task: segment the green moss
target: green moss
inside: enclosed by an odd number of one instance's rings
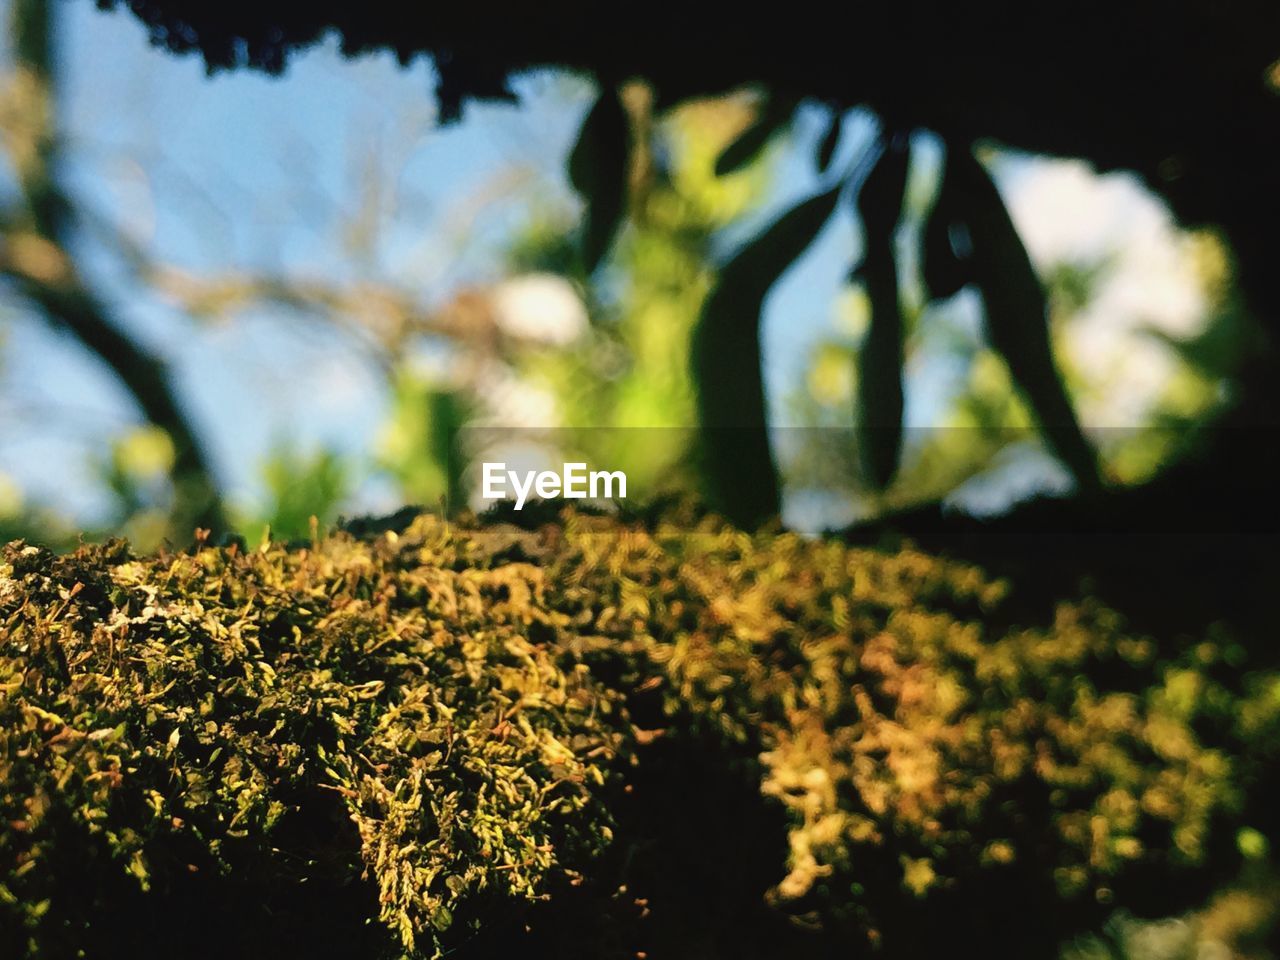
[[[708,765],[743,763],[785,846],[768,879],[774,911],[837,935],[900,947],[913,941],[917,911],[974,897],[994,883],[1096,908],[1126,894],[1126,878],[1191,870],[1235,847],[1236,831],[1218,827],[1237,813],[1256,758],[1243,744],[1274,739],[1276,679],[1256,674],[1241,694],[1216,681],[1220,656],[1211,643],[1169,659],[1149,640],[1126,636],[1119,616],[1088,600],[1062,605],[1052,624],[1024,628],[1004,622],[1005,586],[975,569],[908,550],[888,554],[783,534],[747,536],[716,521],[628,523],[569,513],[533,532],[421,517],[401,533],[328,536],[309,548],[213,549],[135,559],[120,542],[60,556],[11,543],[0,562],[0,906],[0,923],[16,956],[112,955],[103,942],[189,892],[265,905],[270,917],[241,920],[285,930],[290,909],[323,942],[339,925],[373,917],[369,942],[412,954],[464,948],[491,927],[536,926],[547,902],[615,903],[646,850],[670,841],[639,812],[629,788],[677,741],[703,751]],[[664,919],[642,903],[636,937]],[[317,917],[307,899],[346,904]]]

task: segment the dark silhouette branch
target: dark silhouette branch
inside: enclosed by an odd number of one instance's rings
[[[21,209],[4,218],[0,272],[12,282],[14,288],[56,326],[70,333],[113,372],[149,421],[169,434],[175,453],[171,474],[174,491],[173,529],[176,535],[187,537],[193,525],[221,531],[226,525],[214,477],[193,427],[176,397],[165,362],[133,340],[111,315],[111,311],[85,283],[66,247],[71,228],[70,206],[58,182],[58,143],[50,0],[15,0],[11,13],[16,69],[12,83],[13,115],[7,120],[7,146],[18,176],[22,200]]]
[[[112,371],[136,401],[147,420],[165,430],[173,444],[175,456],[171,476],[175,489],[174,532],[183,535],[194,525],[219,531],[227,527],[212,474],[187,415],[181,410],[170,384],[170,376],[165,362],[136,344],[110,317],[107,308],[73,275],[55,283],[19,272],[6,259],[2,272],[12,280],[17,291],[54,324],[70,333]]]

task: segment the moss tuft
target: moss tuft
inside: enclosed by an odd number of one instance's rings
[[[691,754],[742,772],[758,785],[753,801],[777,824],[779,853],[758,893],[798,924],[904,951],[921,942],[921,911],[954,909],[980,923],[986,894],[1058,904],[1063,925],[1142,892],[1149,877],[1228,868],[1244,791],[1280,721],[1275,677],[1254,673],[1240,692],[1220,681],[1223,644],[1201,643],[1175,654],[1126,633],[1120,616],[1087,599],[1061,605],[1052,623],[1029,627],[1004,622],[1005,585],[973,568],[909,550],[889,554],[784,534],[747,536],[715,520],[626,522],[569,512],[534,531],[421,517],[399,533],[335,534],[304,548],[211,548],[137,558],[119,541],[61,557],[15,542],[0,558],[0,925],[6,956],[114,955],[125,937],[142,941],[195,898],[215,918],[235,904],[246,912],[217,941],[269,931],[302,952],[303,941],[418,954],[493,947],[486,935],[533,932],[565,902],[608,917],[631,881],[629,912],[609,933],[623,953],[655,937],[683,881],[652,883],[663,846],[690,841],[637,810],[657,775],[678,790]],[[713,845],[719,814],[704,825]]]

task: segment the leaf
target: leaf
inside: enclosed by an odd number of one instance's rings
[[[747,166],[759,156],[767,144],[779,131],[790,123],[793,113],[793,104],[768,101],[756,118],[717,158],[714,168],[715,176],[725,176],[739,171]]]
[[[867,174],[859,190],[857,202],[858,211],[866,231],[878,235],[895,228],[901,213],[908,169],[907,161],[909,156],[906,138],[895,134],[888,143],[884,145],[883,152]]]
[[[877,489],[887,488],[898,468],[903,436],[904,390],[903,386],[904,336],[894,250],[894,239],[906,185],[909,156],[905,139],[891,142],[868,175],[858,195],[858,209],[864,225],[865,253],[859,273],[865,284],[871,308],[870,324],[857,358],[859,368],[855,421],[859,456],[865,477]]]
[[[985,306],[987,331],[991,344],[1006,359],[1012,377],[1028,403],[1051,448],[1083,488],[1099,484],[1096,454],[1083,434],[1052,355],[1046,297],[1035,270],[999,194],[987,171],[968,150],[959,150],[951,165],[956,181],[956,198],[971,237],[973,278],[981,290]]]
[[[842,118],[838,112],[833,112],[826,133],[818,145],[815,159],[817,168],[820,173],[825,173],[831,166],[843,127]]]
[[[735,255],[721,272],[718,285],[706,301],[692,338],[692,372],[697,394],[704,476],[709,500],[729,518],[744,526],[755,525],[779,511],[779,489],[768,442],[766,406],[761,367],[760,325],[763,302],[773,284],[804,251],[832,214],[840,191],[839,185],[806,199],[777,219]]]
[[[874,257],[864,262],[863,271],[871,307],[870,324],[857,358],[859,369],[857,383],[856,433],[861,464],[865,476],[876,489],[884,489],[892,481],[900,461],[903,434],[904,392],[902,372],[904,359],[902,322],[897,293],[897,272],[892,259]]]
[[[943,299],[955,296],[971,279],[971,269],[957,253],[952,242],[952,229],[963,225],[959,223],[953,179],[944,169],[939,186],[937,199],[927,218],[921,244],[921,272],[931,300]]]
[[[615,91],[606,89],[601,94],[585,118],[568,160],[568,175],[571,184],[587,203],[581,241],[584,266],[588,273],[594,271],[612,244],[626,206],[630,152],[630,124],[625,109]]]

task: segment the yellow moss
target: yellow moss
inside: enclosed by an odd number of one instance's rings
[[[708,748],[754,752],[762,797],[786,815],[788,862],[778,864],[773,900],[820,917],[854,917],[870,938],[883,937],[886,923],[859,899],[867,857],[900,865],[904,890],[920,898],[988,870],[1037,869],[1054,878],[1063,897],[1110,898],[1113,877],[1133,863],[1162,866],[1201,859],[1215,818],[1240,806],[1237,759],[1199,742],[1196,723],[1217,702],[1242,742],[1270,742],[1280,722],[1276,680],[1261,676],[1240,696],[1209,681],[1205,649],[1158,661],[1151,640],[1126,635],[1117,615],[1088,600],[1061,604],[1052,622],[1001,633],[991,627],[1011,585],[910,548],[893,554],[782,534],[745,535],[712,518],[636,524],[569,513],[535,533],[422,518],[400,533],[362,541],[342,533],[295,551],[269,542],[250,552],[205,547],[192,554],[134,557],[118,542],[60,557],[12,544],[0,559],[0,818],[23,827],[0,835],[0,913],[27,929],[36,948],[69,929],[50,863],[86,829],[96,840],[85,856],[146,883],[196,856],[207,870],[253,869],[275,882],[295,882],[306,861],[373,881],[380,920],[406,951],[432,953],[483,922],[493,903],[544,899],[558,883],[579,883],[613,841],[615,823],[606,799],[659,733],[634,729],[626,705],[637,690],[662,692],[670,736],[702,737]],[[338,802],[352,827],[351,844],[282,861],[273,843],[311,804]],[[1130,693],[1098,690],[1090,678],[1103,663]]]

